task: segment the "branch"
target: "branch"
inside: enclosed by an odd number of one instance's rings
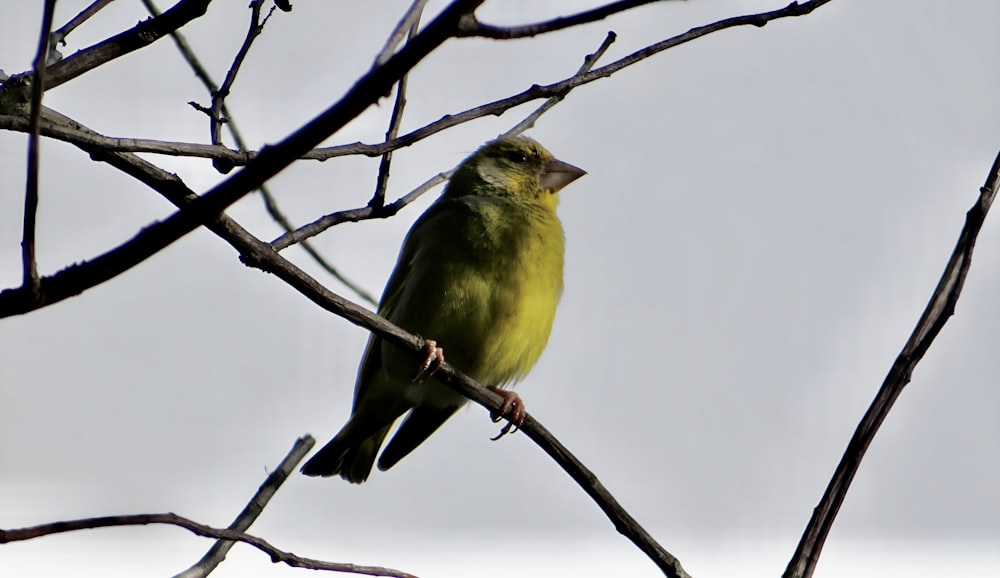
[[[217,90],[212,92],[212,103],[208,113],[210,120],[210,136],[212,145],[222,145],[221,128],[223,121],[223,111],[225,99],[229,94],[237,74],[245,59],[253,42],[262,32],[264,26],[274,12],[275,6],[273,5],[267,15],[261,20],[261,12],[263,0],[252,0],[250,4],[251,13],[250,24],[244,40],[236,54],[222,84]],[[225,174],[232,170],[233,165],[214,159],[213,166],[221,173]]]
[[[807,15],[831,0],[810,0],[801,4],[794,2],[784,8],[768,12],[732,17],[696,28],[646,47],[616,61],[585,74],[579,75],[548,85],[534,85],[518,94],[444,117],[391,141],[376,144],[354,143],[316,149],[302,157],[306,159],[326,160],[334,157],[359,154],[371,157],[379,156],[390,150],[406,147],[432,135],[457,125],[486,116],[498,116],[510,109],[533,100],[563,95],[574,88],[611,76],[617,72],[663,51],[725,29],[749,25],[761,27],[774,20]]]
[[[375,65],[378,66],[387,61],[404,37],[415,33],[418,27],[420,17],[428,0],[414,0],[400,21],[399,21],[387,40],[386,43],[375,59]]]
[[[461,35],[468,37],[475,36],[496,39],[512,39],[530,37],[571,27],[598,21],[620,12],[662,0],[621,0],[616,2],[606,5],[568,17],[560,17],[544,22],[514,27],[500,27],[484,24],[473,18],[466,20],[463,24]]]
[[[410,146],[448,128],[487,116],[498,116],[513,108],[534,100],[563,96],[574,88],[611,76],[621,70],[666,50],[728,28],[750,25],[761,27],[774,20],[807,15],[831,0],[811,0],[801,4],[795,3],[778,10],[729,18],[696,28],[646,47],[607,65],[593,70],[586,74],[577,75],[549,85],[534,85],[515,95],[444,117],[397,138],[376,144],[353,143],[313,149],[301,155],[301,159],[323,161],[340,156],[359,155],[378,157],[390,151]],[[129,152],[144,152],[182,156],[218,158],[237,165],[247,164],[260,154],[252,151],[238,151],[219,146],[127,138],[95,137],[92,143],[105,148]],[[73,139],[78,137],[71,130],[59,133],[54,132],[49,136],[77,144]],[[0,116],[0,128],[12,128],[18,131],[15,121]]]
[[[431,189],[447,181],[458,167],[456,166],[431,178],[413,190],[388,205],[372,202],[365,207],[340,211],[326,215],[294,231],[289,232],[272,241],[271,246],[278,251],[317,235],[330,228],[345,222],[356,222],[369,219],[390,217]],[[511,136],[519,134],[532,127],[539,117],[565,98],[565,93],[552,97],[512,128],[505,132],[503,136]],[[575,75],[580,75],[591,69],[614,41],[616,37],[614,33],[610,32],[597,50],[584,58],[584,62]],[[390,136],[387,140],[392,140]]]
[[[34,82],[31,83],[27,169],[22,238],[22,255],[23,273],[22,288],[36,301],[40,299],[40,280],[38,274],[36,256],[36,220],[39,197],[39,148],[43,87],[45,77],[50,33],[54,17],[55,0],[46,0],[36,56],[33,65]]]
[[[910,382],[913,371],[951,315],[962,290],[970,265],[977,236],[1000,186],[1000,155],[998,153],[975,205],[967,212],[965,224],[945,270],[929,302],[909,339],[894,363],[875,398],[857,427],[820,502],[817,506],[783,575],[784,578],[809,578],[813,574],[825,541],[863,458],[875,435],[905,386]]]
[[[50,67],[44,87],[46,90],[56,87],[114,59],[144,47],[205,14],[212,0],[179,0],[177,4],[160,16],[143,21],[132,28],[88,48],[82,50]]]
[[[279,488],[295,470],[298,464],[315,444],[315,440],[307,435],[301,438],[297,439],[293,447],[279,465],[277,470],[271,473],[260,487],[253,497],[236,519],[227,529],[243,533],[250,527]],[[225,558],[227,553],[236,542],[220,538],[198,562],[173,578],[203,578],[209,575]]]
[[[55,275],[41,279],[41,300],[34,300],[23,288],[0,291],[0,317],[22,314],[65,299],[110,279],[140,263],[201,225],[216,220],[227,207],[249,193],[355,118],[388,91],[399,78],[454,34],[459,20],[485,0],[457,0],[451,4],[415,38],[382,66],[368,72],[335,104],[276,146],[263,149],[254,161],[166,220],[152,224],[139,232],[132,240],[90,261],[70,266]]]
[[[387,141],[395,138],[398,134],[404,109],[406,104],[407,76],[403,76],[397,84],[396,97],[387,132],[385,137]],[[376,180],[376,188],[369,205],[373,207],[380,207],[384,205],[386,189],[388,185],[389,173],[393,151],[387,151],[381,158]],[[408,39],[412,39],[419,27],[420,9],[422,9],[423,0],[417,0],[412,8],[416,10],[414,14],[408,13],[402,20],[410,22]],[[383,59],[384,55],[379,55],[377,62]]]
[[[57,30],[51,33],[49,40],[49,51],[58,54],[56,50],[57,44],[61,43],[65,45],[65,38],[76,28],[112,2],[114,0],[93,0],[95,1],[79,13],[66,24]]]
[[[397,570],[381,567],[329,562],[297,556],[293,553],[280,550],[261,538],[234,530],[211,527],[173,513],[156,513],[97,517],[56,522],[23,528],[6,530],[0,528],[0,544],[28,540],[48,535],[88,529],[158,524],[177,526],[188,530],[198,536],[242,542],[250,545],[267,554],[275,564],[280,562],[292,567],[401,578],[416,578],[411,574]]]
[[[227,119],[226,126],[239,150],[233,151],[220,145],[198,145],[183,143],[166,143],[159,141],[143,141],[157,146],[192,147],[217,151],[226,157],[198,154],[190,156],[211,156],[214,166],[219,167],[219,161],[224,160],[229,167],[245,164],[256,153],[245,153],[248,147],[239,130],[236,122],[223,100],[220,110],[221,116]],[[214,94],[220,90],[218,86],[196,56],[184,37],[179,31],[172,31],[171,35],[179,52],[209,92]],[[343,275],[314,248],[311,243],[303,242],[301,247],[319,266],[365,301],[373,306],[377,305],[375,298],[367,291]],[[266,184],[262,184],[259,189],[266,211],[286,232],[291,232],[294,228],[278,207]],[[101,145],[101,140],[105,138],[98,135],[91,141],[103,148],[120,151],[128,151],[129,147],[107,146]],[[155,17],[160,13],[151,0],[142,0],[148,11]],[[79,134],[87,135],[96,134],[91,131],[79,131]],[[0,128],[3,128],[4,117],[0,116]],[[139,148],[134,148],[131,152],[139,152]],[[167,153],[183,155],[183,152]]]

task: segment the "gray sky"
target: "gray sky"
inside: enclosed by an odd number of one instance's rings
[[[519,390],[529,410],[587,464],[641,523],[696,576],[779,576],[859,419],[918,319],[1000,145],[998,3],[833,1],[810,16],[713,34],[575,91],[529,133],[559,157],[590,172],[563,192],[560,212],[567,235],[566,288],[548,350]],[[365,332],[321,310],[274,278],[241,266],[230,246],[200,230],[115,280],[58,305],[0,322],[0,510],[3,528],[95,515],[170,511],[225,527],[300,434],[328,440],[347,418]],[[294,476],[250,531],[304,557],[396,567],[425,577],[526,575],[657,576],[659,571],[619,535],[577,486],[522,434],[490,443],[497,428],[478,405],[461,412],[407,459],[361,486]],[[816,576],[995,576],[1000,566],[1000,399],[996,328],[1000,322],[1000,227],[992,214],[984,225],[962,301],[873,443],[831,535]],[[578,29],[517,42],[451,41],[414,71],[403,129],[570,75],[611,29],[619,33],[605,63],[655,41],[726,16],[778,8],[786,2],[693,1],[649,6]],[[253,49],[227,104],[252,146],[276,142],[336,100],[368,66],[407,2],[348,9],[339,3],[297,2],[292,14],[276,13]],[[173,209],[156,194],[64,143],[44,141],[38,259],[45,275],[113,247]],[[208,99],[167,39],[49,92],[44,103],[107,135],[206,143],[208,122],[185,103]],[[211,543],[175,528],[129,528],[50,537],[0,548],[3,575],[171,575],[195,561]],[[270,183],[282,207],[296,223],[368,202],[378,159],[296,163]],[[389,221],[341,225],[314,241],[347,276],[379,295],[407,229],[436,192]],[[389,197],[403,194],[517,122],[531,106],[455,128],[395,154]],[[17,286],[26,136],[0,131],[0,286]],[[183,31],[216,78],[221,79],[246,29],[246,3],[215,2],[207,16]],[[41,3],[16,3],[0,18],[0,67],[10,75],[31,67]],[[490,23],[524,23],[585,9],[593,2],[489,2],[478,14]],[[116,2],[69,37],[68,55],[134,23],[144,15],[139,2]],[[214,576],[302,576],[239,545]],[[328,142],[379,142],[392,107],[387,99]],[[201,192],[220,180],[207,161],[149,157]],[[229,213],[264,240],[279,233],[253,196]],[[57,26],[87,3],[60,1]],[[315,273],[302,251],[286,254]],[[332,290],[356,298],[318,271]]]

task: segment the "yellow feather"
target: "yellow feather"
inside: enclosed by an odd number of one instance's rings
[[[407,236],[380,303],[379,314],[407,330],[437,342],[450,364],[487,386],[506,386],[525,376],[540,358],[549,338],[563,283],[564,235],[556,210],[559,190],[585,172],[560,161],[530,138],[503,138],[486,144],[461,164],[442,196],[418,219]],[[339,475],[355,483],[366,480],[389,427],[402,413],[412,410],[378,462],[382,470],[390,467],[425,439],[467,400],[432,378],[422,383],[410,382],[417,369],[411,357],[372,336],[359,370],[352,416],[341,432],[302,468],[307,475]]]

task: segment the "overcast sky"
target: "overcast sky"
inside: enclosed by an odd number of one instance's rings
[[[519,390],[530,412],[584,461],[620,501],[695,577],[780,575],[855,426],[921,314],[1000,145],[999,2],[835,0],[812,15],[712,34],[573,92],[529,133],[560,158],[590,172],[563,191],[560,211],[567,237],[566,287],[548,350]],[[68,301],[0,323],[0,526],[7,528],[86,516],[172,511],[214,526],[226,526],[299,436],[309,432],[324,444],[347,418],[366,332],[316,307],[277,279],[242,266],[230,246],[199,230],[127,273]],[[522,434],[490,442],[498,427],[478,405],[461,412],[401,464],[361,485],[294,475],[250,531],[283,549],[312,558],[395,567],[422,576],[658,576],[660,571],[622,537],[576,485]],[[1000,220],[990,214],[980,237],[964,295],[867,454],[829,539],[815,576],[996,576],[1000,569],[1000,299]],[[366,70],[408,2],[342,3],[298,1],[290,14],[276,13],[248,57],[227,104],[252,147],[277,142],[336,100]],[[611,29],[619,34],[604,63],[658,40],[724,17],[782,7],[786,1],[693,1],[655,4],[573,30],[515,42],[452,40],[413,71],[403,130],[571,74]],[[43,275],[110,249],[174,209],[154,192],[64,143],[44,141],[38,250]],[[45,104],[106,135],[207,143],[207,120],[186,103],[209,98],[167,39],[46,93]],[[103,529],[0,547],[0,575],[170,576],[197,560],[211,543],[174,527]],[[379,160],[346,158],[294,164],[269,183],[281,206],[296,224],[368,202]],[[342,225],[313,240],[342,273],[379,295],[403,236],[437,190],[391,220]],[[437,135],[395,154],[388,196],[402,195],[519,121],[537,103]],[[26,136],[0,131],[0,287],[18,286]],[[215,78],[221,80],[246,30],[246,3],[218,1],[184,32]],[[16,2],[0,14],[0,68],[10,75],[31,68],[42,3]],[[525,23],[580,11],[597,2],[492,1],[478,13],[491,24]],[[67,56],[144,18],[141,2],[120,0],[70,35]],[[239,545],[213,576],[304,576]],[[147,156],[201,193],[222,179],[208,161]],[[379,142],[392,102],[386,99],[327,143]],[[254,195],[229,213],[263,240],[279,234]],[[358,299],[293,248],[285,253],[338,293]],[[62,0],[56,13],[58,27],[90,2]]]

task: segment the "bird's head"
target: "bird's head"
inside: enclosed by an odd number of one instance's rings
[[[549,204],[555,204],[555,193],[573,181],[586,174],[584,170],[554,158],[552,154],[534,140],[521,136],[499,138],[484,145],[462,163],[456,171],[446,192],[446,196],[483,195],[511,197],[520,200],[540,200]]]

